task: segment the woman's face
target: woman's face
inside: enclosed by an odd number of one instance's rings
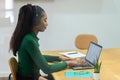
[[[47,16],[45,12],[44,15],[41,17],[40,21],[40,25],[36,27],[38,27],[38,31],[44,32],[46,28],[48,25],[47,20]]]

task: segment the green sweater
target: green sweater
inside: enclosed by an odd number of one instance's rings
[[[48,64],[48,62],[54,61],[58,61],[59,59],[59,57],[58,56],[54,56],[42,55],[42,53],[40,51],[38,41],[39,40],[35,34],[36,33],[30,32],[32,33],[27,34],[23,39],[21,43],[20,47],[18,51],[18,73],[24,76],[37,74],[39,72],[40,68],[44,73],[49,74],[53,72],[59,71],[66,68],[67,67],[67,63],[63,61],[64,62],[59,62],[52,64]]]

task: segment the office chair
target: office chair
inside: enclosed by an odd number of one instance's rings
[[[18,69],[18,64],[17,60],[13,57],[11,57],[8,61],[11,72],[11,74],[9,76],[9,80],[11,80],[11,76],[12,74],[12,79],[15,80],[16,80],[16,76]]]
[[[79,49],[86,50],[84,49],[88,49],[90,41],[91,42],[92,41],[96,43],[98,43],[97,37],[95,35],[91,34],[78,34],[80,35],[76,36],[75,41],[75,47]]]
[[[9,80],[16,80],[16,77],[18,69],[18,64],[17,60],[13,57],[11,57],[8,62],[10,67],[11,72],[9,76]],[[47,80],[47,79],[41,76],[40,75],[39,80]],[[11,77],[12,74],[12,79]]]

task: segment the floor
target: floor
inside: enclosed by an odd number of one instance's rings
[[[0,77],[0,80],[8,80],[8,77]]]

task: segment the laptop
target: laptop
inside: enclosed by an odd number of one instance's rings
[[[80,60],[83,59],[85,61],[86,65],[82,66],[74,66],[71,68],[76,70],[77,69],[90,69],[94,68],[94,63],[99,60],[99,57],[102,50],[102,46],[96,43],[92,42],[90,42],[88,50],[86,56],[84,58],[80,58]]]

